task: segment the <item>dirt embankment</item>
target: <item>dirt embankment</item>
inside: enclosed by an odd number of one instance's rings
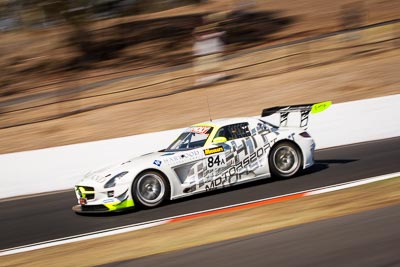
[[[195,89],[190,87],[193,83],[193,72],[191,68],[155,75],[96,84],[93,88],[84,87],[104,79],[106,72],[124,68],[133,63],[128,61],[121,65],[111,60],[101,61],[99,66],[93,64],[93,69],[71,72],[60,80],[67,82],[51,86],[38,88],[18,94],[2,97],[2,101],[16,101],[13,105],[0,107],[0,153],[6,153],[131,135],[180,127],[209,119],[206,100],[208,96],[212,118],[257,115],[265,107],[279,105],[328,100],[339,102],[399,93],[399,25],[395,24],[354,34],[347,34],[277,49],[261,51],[226,60],[223,67],[230,78],[216,85]],[[263,46],[340,29],[340,17],[342,4],[321,0],[317,1],[282,1],[259,6],[256,14],[266,14],[272,10],[278,11],[270,18],[286,18],[288,23],[280,26],[277,20],[278,30],[264,35],[261,39],[246,37],[246,42],[234,41],[228,45],[228,53],[253,46]],[[372,23],[397,17],[397,3],[382,1],[370,1],[363,8],[364,23]],[[42,84],[41,80],[52,81],[45,71],[19,75],[21,82],[32,87]],[[141,51],[150,57],[158,58],[158,54],[138,46],[134,51]],[[197,12],[184,7],[178,10],[191,16]],[[173,9],[159,16],[169,18],[175,14]],[[89,74],[96,71],[96,78],[78,80]],[[54,92],[44,97],[32,97],[39,92]],[[155,42],[150,40],[143,45],[156,49]],[[75,89],[64,95],[63,87]],[[27,39],[20,36],[19,42],[27,42],[32,36]],[[190,42],[188,38],[184,49],[190,49]],[[262,24],[250,24],[246,27],[258,27]],[[39,75],[38,81],[28,75]],[[155,64],[155,68],[166,67],[162,64]],[[114,22],[107,26],[113,27],[120,24]],[[22,96],[27,97],[24,101],[17,100]],[[69,53],[59,53],[65,57]]]
[[[315,1],[299,1],[295,0],[283,1],[252,1],[257,4],[245,13],[238,13],[234,0],[222,0],[220,1],[209,1],[204,5],[191,5],[157,13],[102,20],[85,25],[86,33],[78,32],[69,24],[43,29],[24,30],[0,33],[0,65],[2,72],[0,79],[0,92],[5,98],[42,91],[54,91],[98,81],[167,67],[190,62],[192,58],[193,32],[194,28],[202,23],[203,14],[223,11],[228,13],[227,17],[220,22],[220,28],[225,32],[226,52],[229,54],[255,47],[267,46],[333,31],[391,20],[399,18],[400,3],[396,1],[373,0],[366,2],[350,0],[338,1],[319,0]],[[77,41],[83,39],[82,43]]]
[[[225,65],[231,69],[226,72],[233,77],[217,85],[185,91],[191,82],[191,77],[178,80],[170,79],[179,76],[185,77],[191,74],[191,68],[171,74],[165,74],[147,79],[133,79],[97,88],[97,92],[106,94],[91,98],[90,93],[79,93],[74,96],[79,99],[36,108],[3,114],[0,121],[2,127],[15,124],[28,123],[27,125],[0,129],[1,138],[0,143],[2,153],[104,139],[156,131],[178,128],[209,119],[207,104],[208,97],[212,118],[218,118],[240,116],[250,116],[259,114],[263,108],[280,105],[330,100],[340,102],[400,93],[399,87],[400,81],[400,53],[394,42],[390,41],[361,47],[357,46],[346,49],[330,49],[330,42],[323,41],[309,44],[309,51],[316,51],[288,58],[280,56],[289,52],[294,48],[274,51],[263,51],[227,61]],[[64,118],[29,124],[33,121],[48,118],[49,114],[68,114]],[[48,101],[39,99],[36,104],[40,105]],[[164,97],[152,97],[166,93],[172,94]],[[69,111],[81,111],[81,113],[68,115]],[[147,83],[160,84],[147,87]],[[325,47],[327,51],[317,52]]]

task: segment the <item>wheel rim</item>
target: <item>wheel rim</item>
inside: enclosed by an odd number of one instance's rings
[[[137,192],[137,196],[143,203],[148,204],[157,204],[163,198],[165,191],[165,186],[164,182],[161,177],[158,176],[154,174],[146,174],[142,176],[138,179],[136,191]]]
[[[298,154],[294,148],[287,146],[283,146],[278,148],[275,152],[273,156],[273,161],[275,166],[280,172],[285,174],[289,174],[293,172],[298,168],[299,162],[299,158]]]

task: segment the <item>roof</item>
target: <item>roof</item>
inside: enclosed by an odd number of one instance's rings
[[[245,122],[249,122],[257,119],[250,117],[238,117],[236,118],[224,118],[210,121],[206,121],[201,123],[198,123],[191,126],[203,126],[220,127],[232,124]]]

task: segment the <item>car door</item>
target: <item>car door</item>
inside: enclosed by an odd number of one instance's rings
[[[206,190],[214,189],[221,187],[229,186],[241,181],[257,177],[259,172],[257,172],[259,167],[264,164],[260,164],[258,155],[263,154],[262,142],[261,138],[251,134],[248,122],[242,122],[221,127],[215,135],[214,140],[224,140],[224,142],[216,144],[214,143],[212,147],[207,150],[205,164],[208,184],[206,184]]]

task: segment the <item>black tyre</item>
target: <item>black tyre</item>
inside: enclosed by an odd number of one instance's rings
[[[135,180],[132,186],[132,192],[135,204],[145,208],[150,208],[155,207],[161,205],[165,201],[169,199],[170,193],[170,187],[168,182],[166,178],[161,174],[157,172],[152,171],[148,171],[140,174]]]
[[[282,142],[273,147],[270,153],[269,158],[269,164],[272,175],[281,178],[287,178],[291,177],[297,173],[301,169],[302,161],[302,157],[301,153],[299,149],[296,145],[291,142]]]

